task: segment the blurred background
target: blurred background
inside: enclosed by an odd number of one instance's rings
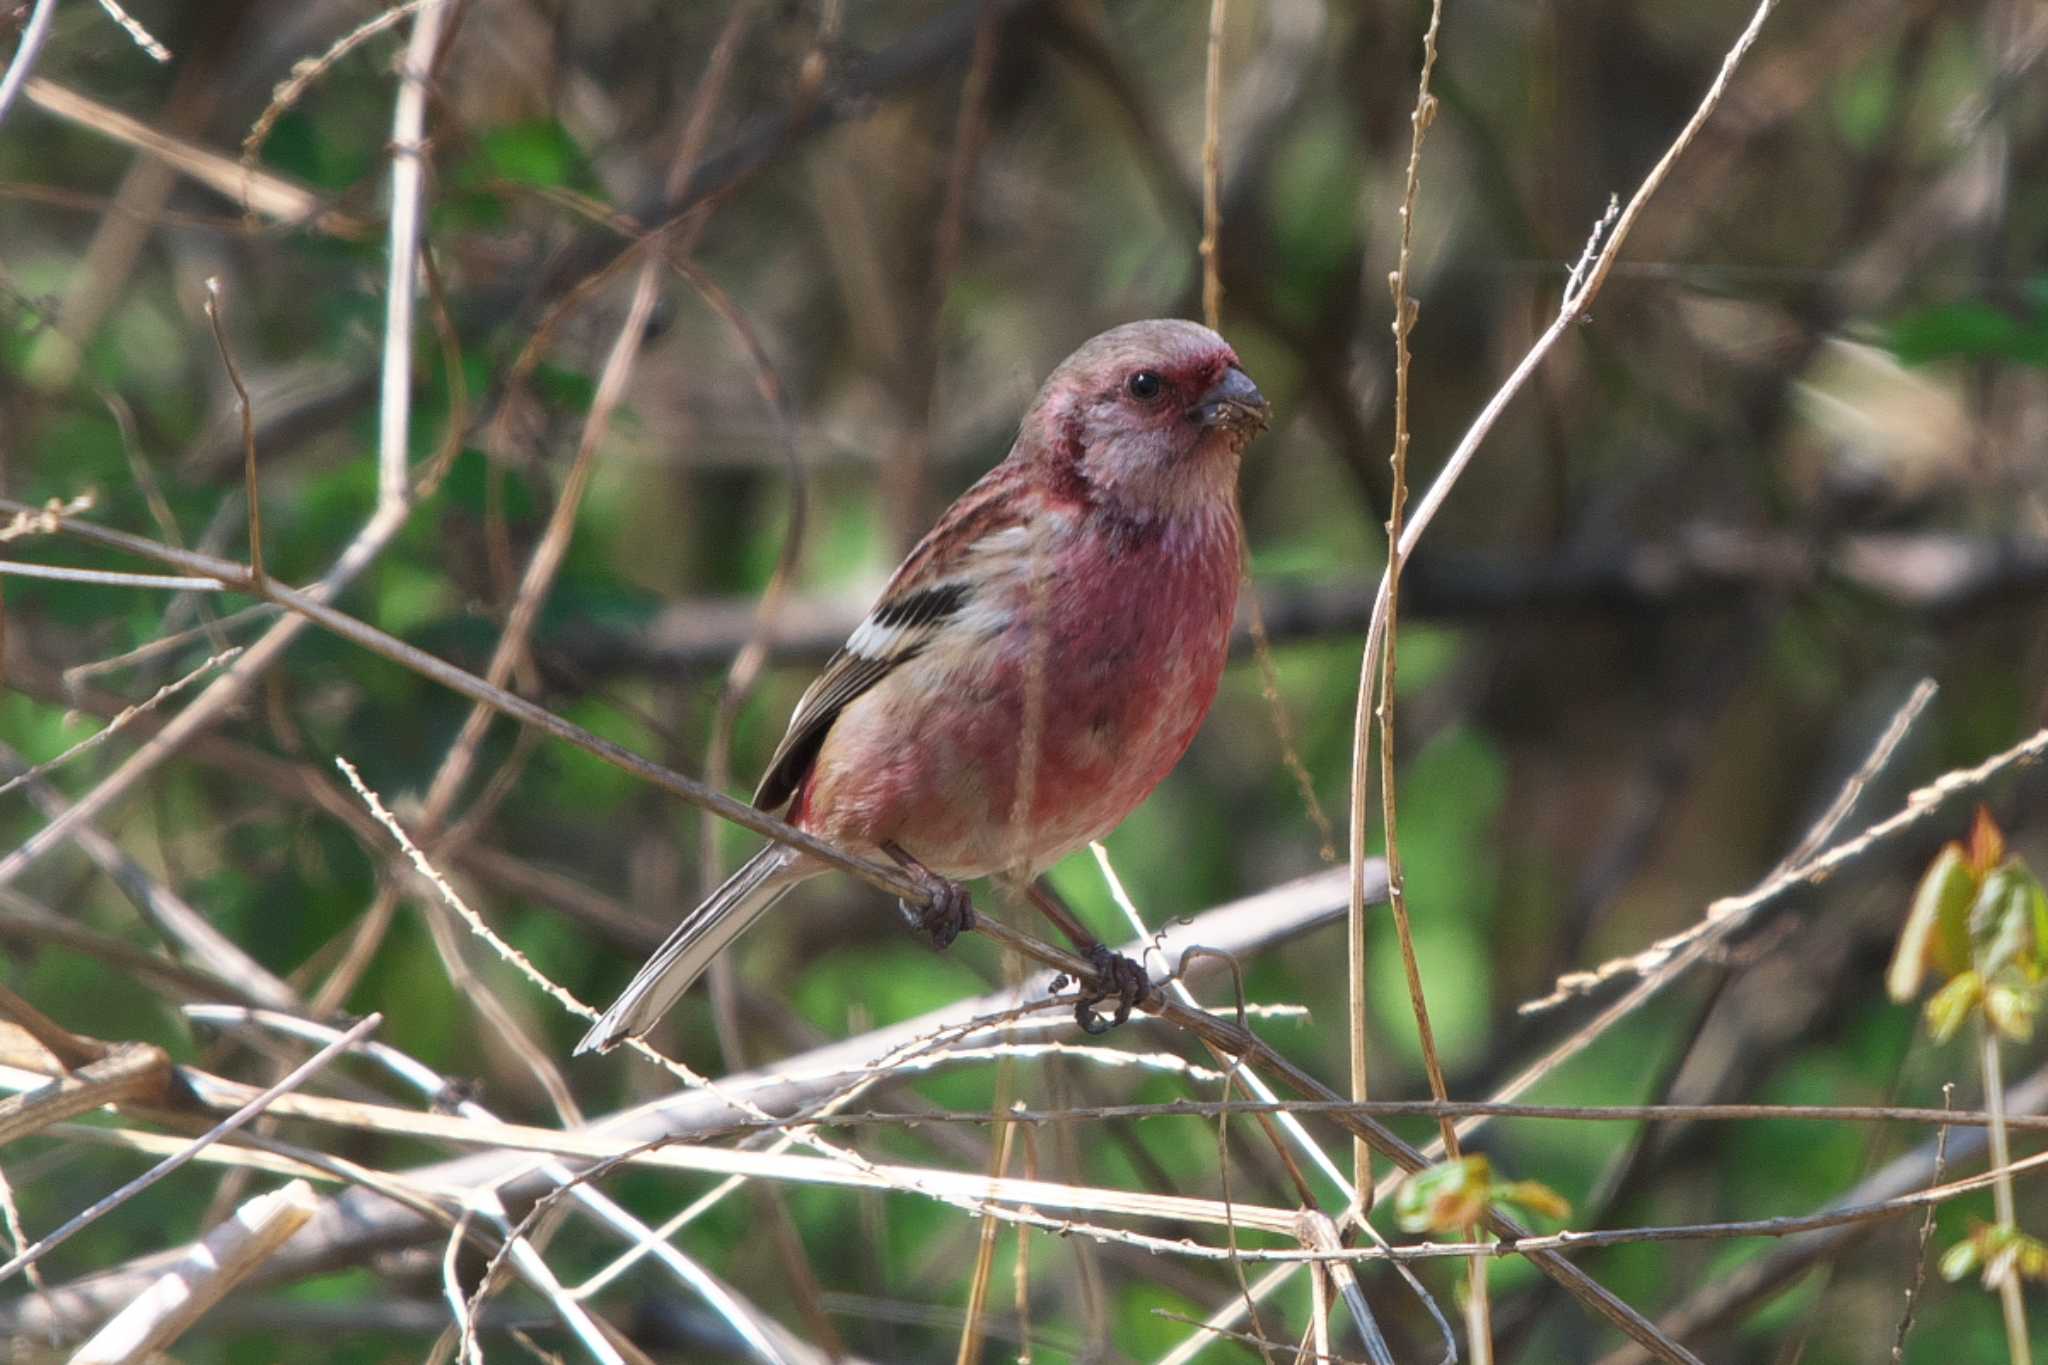
[[[1843,0],[1782,9],[1640,226],[1596,306],[1509,409],[1407,570],[1400,629],[1400,815],[1416,943],[1453,1096],[1482,1098],[1614,996],[1520,1017],[1556,979],[1684,928],[1790,853],[1923,676],[1940,690],[1842,830],[1861,830],[1931,778],[2015,744],[2048,720],[2048,14],[2020,0]],[[944,503],[1000,457],[1044,373],[1086,336],[1129,318],[1200,314],[1200,163],[1208,7],[1185,0],[706,0],[685,4],[470,0],[450,12],[425,116],[427,289],[414,342],[416,504],[337,604],[382,629],[481,674],[571,471],[639,270],[627,242],[676,215],[636,364],[590,458],[572,538],[508,685],[631,749],[745,795],[810,676]],[[203,303],[209,277],[252,404],[268,572],[293,584],[322,576],[373,515],[394,67],[414,18],[369,36],[269,114],[274,87],[379,11],[329,0],[133,4],[172,59],[159,64],[93,4],[58,9],[30,87],[0,123],[0,493],[34,504],[92,493],[91,521],[244,559],[242,423]],[[166,889],[319,1008],[387,1014],[379,1037],[471,1087],[505,1119],[555,1125],[673,1088],[644,1062],[565,1058],[582,1025],[475,946],[407,882],[332,770],[338,753],[416,827],[485,918],[561,985],[598,1003],[753,839],[576,750],[496,724],[453,791],[430,795],[469,703],[317,629],[95,821],[129,865],[64,844],[6,879],[4,982],[68,1027],[267,1084],[274,1060],[194,1027],[175,1007],[210,988],[136,965],[175,956],[135,903]],[[1244,466],[1242,500],[1284,732],[1248,643],[1191,755],[1108,848],[1154,926],[1317,870],[1342,851],[1363,621],[1383,564],[1392,430],[1391,269],[1425,6],[1233,0],[1222,43],[1222,325],[1278,414]],[[1451,1],[1414,223],[1413,474],[1426,481],[1544,326],[1609,196],[1627,197],[1690,114],[1749,14],[1735,5]],[[1882,979],[1918,873],[1971,814],[1961,801],[1771,916],[1543,1082],[1533,1100],[1942,1104],[1980,1102],[1972,1047],[1932,1044]],[[677,1243],[814,1348],[883,1362],[955,1359],[981,1225],[958,1210],[907,1196],[800,1187],[723,1202]],[[808,886],[731,952],[728,979],[681,1002],[655,1041],[711,1075],[757,1065],[1000,985],[1001,955],[974,936],[934,957],[877,892],[838,877]],[[1572,1199],[1574,1228],[1673,1224],[1811,1212],[1852,1189],[1933,1136],[1911,1125],[1517,1122],[1493,1124],[1476,1148]],[[1583,1253],[1577,1262],[1711,1360],[1855,1362],[1888,1358],[1919,1229],[1902,1218],[1826,1242],[1679,1241]],[[273,621],[242,598],[6,578],[0,730],[9,760],[41,761]],[[1021,1307],[1009,1231],[997,1244],[984,1359],[1157,1360],[1239,1287],[1229,1266],[1033,1234]],[[436,1245],[240,1294],[177,1345],[190,1361],[421,1359],[444,1326]],[[1214,1123],[1157,1118],[1045,1128],[1034,1156],[1046,1178],[1218,1197]],[[1309,1010],[1259,1025],[1276,1049],[1344,1087],[1343,930],[1332,923],[1247,961],[1247,995]],[[1162,1101],[1216,1089],[1053,1058],[910,1078],[876,1108]],[[194,1167],[43,1261],[56,1285],[198,1235],[233,1201]],[[1621,1340],[1512,1257],[1494,1272],[1500,1360],[1596,1361]],[[0,1155],[32,1237],[140,1169],[138,1156],[40,1137]],[[592,1301],[657,1359],[744,1357],[672,1282],[640,1270]],[[198,683],[92,753],[0,799],[0,846],[16,848],[190,702]],[[2005,1359],[1996,1298],[1929,1275],[1906,1360]],[[1399,961],[1379,919],[1372,958],[1375,1092],[1426,1095]],[[987,1127],[940,1125],[849,1134],[875,1157],[987,1170]],[[1979,792],[2019,852],[2044,861],[2040,777],[2021,772]],[[1414,1294],[1376,1270],[1365,1289],[1401,1361],[1441,1353]],[[1292,1205],[1295,1196],[1248,1123],[1230,1149],[1235,1197]],[[605,1188],[656,1223],[713,1182],[633,1172]],[[1113,942],[1127,935],[1085,856],[1053,880]],[[7,557],[125,569],[149,566],[63,537],[27,537]],[[545,1351],[580,1350],[516,1287],[492,1300]],[[605,1243],[572,1225],[548,1254],[567,1279],[603,1264]],[[359,1136],[340,1154],[397,1170],[438,1152]],[[1299,1275],[1264,1316],[1291,1351],[1310,1304]],[[1991,1213],[1977,1195],[1942,1208],[1937,1247]],[[261,120],[251,182],[277,192],[244,214],[235,163]],[[1188,1051],[1157,1024],[1131,1024],[1114,1046]],[[1463,1272],[1435,1263],[1422,1278],[1453,1317]],[[2048,1231],[2048,1204],[2021,1185],[2021,1225]],[[0,52],[14,47],[28,8],[0,8]],[[2007,1079],[2019,1087],[2043,1058],[2012,1044]],[[1199,1359],[1258,1359],[1229,1341]]]

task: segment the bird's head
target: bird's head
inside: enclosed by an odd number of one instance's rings
[[[1035,444],[1086,497],[1110,500],[1127,513],[1149,518],[1231,504],[1239,457],[1247,443],[1269,423],[1270,407],[1226,341],[1210,329],[1189,321],[1166,319],[1131,323],[1106,331],[1084,344],[1051,374],[1024,423],[1025,444]]]

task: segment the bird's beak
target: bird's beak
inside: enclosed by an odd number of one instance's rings
[[[1189,413],[1190,419],[1205,427],[1221,427],[1260,431],[1269,424],[1270,406],[1254,382],[1239,368],[1232,366],[1226,369],[1221,379],[1205,393]]]

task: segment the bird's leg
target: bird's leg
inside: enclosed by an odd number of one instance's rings
[[[924,889],[928,897],[927,904],[919,908],[899,899],[899,908],[912,928],[926,935],[936,950],[947,949],[960,934],[975,927],[976,919],[969,892],[960,883],[941,876],[925,866],[895,842],[882,843],[881,849]]]
[[[1097,1036],[1126,1021],[1134,1005],[1151,993],[1151,983],[1141,964],[1104,946],[1042,880],[1030,882],[1024,889],[1030,902],[1060,928],[1088,962],[1096,975],[1096,986],[1076,1004],[1075,1019],[1084,1032]],[[1113,1016],[1105,1020],[1093,1007],[1112,999],[1118,1003]]]

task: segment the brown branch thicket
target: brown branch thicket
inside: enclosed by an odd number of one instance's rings
[[[1921,864],[1981,800],[2039,865],[2048,483],[2038,460],[2048,319],[2025,232],[2043,213],[2042,28],[1987,0],[1724,16],[1674,4],[1535,14],[1507,33],[1473,10],[1266,0],[1167,8],[1032,0],[572,7],[506,0],[186,7],[171,23],[38,1],[0,32],[0,644],[0,1216],[0,1319],[9,1338],[114,1361],[243,1335],[277,1358],[321,1360],[337,1338],[326,1306],[279,1290],[351,1266],[346,1320],[439,1360],[517,1348],[569,1359],[1151,1359],[1722,1359],[1782,1330],[1761,1311],[1818,1268],[1824,1295],[1909,1302],[1906,1315],[1819,1314],[1782,1348],[1907,1359],[1996,1324],[1999,1303],[1928,1279],[1937,1209],[2048,1231],[2048,1072],[2011,1047],[2018,1084],[1951,1107],[1941,1086],[1966,1060],[1918,1045],[1876,976]],[[1229,335],[1280,414],[1245,466],[1246,655],[1180,774],[1060,892],[1152,972],[1138,1015],[1108,1039],[1073,1030],[1091,964],[993,914],[944,962],[921,956],[873,902],[929,892],[729,796],[894,554],[1006,441],[1037,377],[1099,326],[1162,313],[1201,315]],[[851,875],[765,924],[624,1063],[567,1059],[577,1020],[720,870],[726,826],[801,847]],[[1398,1231],[1386,1196],[1448,1149],[1577,1198],[1562,1229],[1482,1208],[1429,1235]],[[1349,866],[1333,869],[1323,805],[1349,788]],[[1366,800],[1377,772],[1387,861],[1372,856]],[[1769,1243],[1732,1270],[1714,1242]]]

